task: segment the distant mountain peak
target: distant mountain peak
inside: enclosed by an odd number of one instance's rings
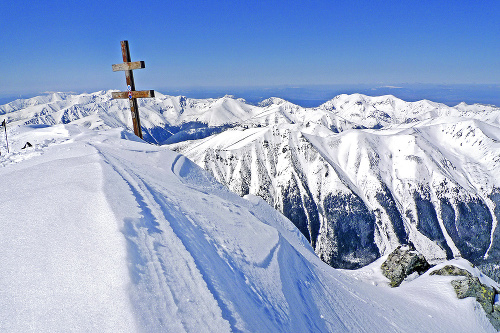
[[[258,103],[259,106],[264,107],[272,105],[280,105],[286,103],[287,103],[287,101],[281,98],[275,97],[270,97]]]

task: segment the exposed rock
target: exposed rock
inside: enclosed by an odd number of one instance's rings
[[[461,299],[468,297],[475,297],[476,299],[481,305],[487,314],[491,314],[494,310],[493,307],[495,295],[495,290],[481,283],[477,277],[468,277],[461,280],[453,280],[451,283],[454,288],[458,298]]]
[[[460,280],[453,280],[451,283],[454,288],[458,298],[461,299],[468,297],[474,297],[476,300],[482,307],[491,323],[496,330],[500,331],[500,305],[495,304],[495,296],[498,292],[497,290],[481,283],[477,277],[473,277],[469,272],[451,265],[448,265],[439,270],[431,273],[431,275],[461,275],[467,278]],[[447,274],[451,272],[453,274]]]
[[[390,283],[391,287],[397,287],[403,282],[405,278],[416,272],[421,275],[431,267],[423,255],[411,248],[399,246],[388,257],[381,267],[383,274],[391,281]]]
[[[434,271],[429,274],[432,275],[453,276],[459,276],[472,277],[471,273],[464,269],[459,268],[453,265],[447,265],[439,269]]]
[[[496,330],[500,331],[500,305],[494,305],[494,310],[491,314],[487,314],[487,316],[492,324]]]

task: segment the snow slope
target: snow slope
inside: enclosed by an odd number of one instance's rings
[[[5,332],[231,332],[494,332],[484,313],[472,299],[458,300],[449,284],[441,277],[423,277],[426,291],[417,298],[415,292],[408,292],[418,279],[398,289],[374,286],[324,264],[314,253],[309,244],[292,223],[255,196],[242,198],[230,192],[186,158],[163,147],[148,145],[121,129],[90,131],[74,125],[32,126],[13,127],[10,132],[13,153],[0,155],[0,176],[3,182],[0,191],[2,233],[0,237],[0,331]],[[34,147],[20,150],[27,140]]]

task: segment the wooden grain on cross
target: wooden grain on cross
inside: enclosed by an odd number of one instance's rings
[[[132,95],[132,99],[137,98],[154,98],[154,90],[147,90],[143,91],[117,92],[112,92],[112,98],[117,99],[125,99],[130,98],[129,95],[130,94]]]
[[[121,41],[121,47],[122,51],[123,63],[112,65],[113,71],[125,71],[127,87],[128,87],[128,91],[124,92],[112,92],[112,98],[117,99],[129,99],[132,117],[134,132],[138,137],[143,138],[138,109],[137,98],[154,98],[154,90],[138,91],[135,90],[135,84],[132,70],[145,68],[145,63],[142,61],[131,62],[130,52],[129,50],[128,41]]]

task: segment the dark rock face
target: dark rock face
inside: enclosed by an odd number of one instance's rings
[[[311,237],[308,226],[308,220],[304,206],[302,200],[301,194],[295,177],[292,176],[289,183],[287,187],[283,189],[283,215],[290,219],[301,232],[305,236],[310,243],[311,241]]]
[[[380,256],[379,252],[374,240],[374,233],[376,220],[374,216],[368,209],[361,199],[355,195],[329,194],[323,201],[324,214],[327,220],[329,233],[329,237],[333,238],[336,248],[332,249],[333,256],[321,258],[333,267],[341,267],[352,269],[361,267],[371,262]]]
[[[425,196],[418,192],[413,192],[413,198],[416,204],[417,220],[417,229],[424,235],[430,239],[436,242],[440,247],[446,251],[447,259],[451,259],[453,255],[451,250],[447,243],[438,221],[436,210],[429,198],[429,194],[425,192]]]
[[[489,260],[476,266],[481,272],[497,282],[500,283],[500,261],[494,260]]]
[[[408,235],[405,229],[402,216],[398,210],[393,196],[390,191],[384,183],[381,183],[382,187],[381,191],[376,194],[375,198],[385,211],[390,220],[393,227],[396,235],[400,243],[404,244],[408,242]]]
[[[453,205],[447,200],[441,199],[441,212],[444,225],[448,233],[460,251],[463,257],[474,263],[480,262],[489,247],[490,241],[490,236],[492,225],[492,217],[485,203],[477,199],[472,200],[468,202],[458,202]]]
[[[499,263],[500,261],[500,229],[498,225],[494,232],[493,236],[493,240],[490,248],[488,252],[488,261]],[[497,221],[500,221],[500,189],[495,187],[490,195],[489,194],[489,199],[493,202],[494,206],[493,212],[497,219]],[[496,274],[498,275],[498,279],[495,280],[500,283],[500,270],[497,270]]]
[[[311,236],[311,244],[314,249],[316,246],[317,240],[321,224],[319,218],[318,209],[316,205],[309,192],[308,191],[308,195],[304,197],[304,207],[307,214],[309,218],[309,232]]]
[[[412,249],[399,246],[390,254],[385,262],[381,266],[383,274],[391,281],[390,283],[391,287],[397,287],[403,282],[405,278],[416,272],[421,275],[431,267],[423,255]]]

